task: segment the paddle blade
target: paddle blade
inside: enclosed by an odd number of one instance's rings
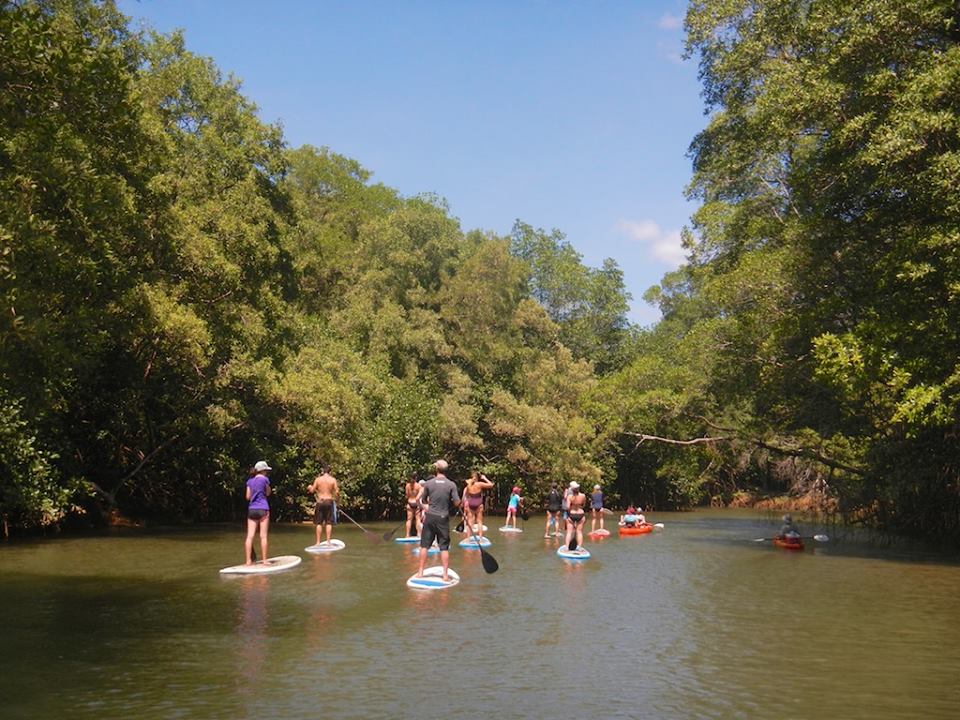
[[[773,539],[771,538],[757,538],[752,541],[754,542],[763,542],[770,541]]]
[[[819,542],[825,542],[829,541],[829,537],[827,535],[823,534],[817,534],[813,536],[813,539]]]
[[[462,519],[455,528],[455,532],[459,533],[464,531],[465,525],[464,521]]]
[[[480,548],[481,556],[481,560],[484,570],[489,574],[495,573],[500,568],[495,558],[486,551]]]
[[[568,545],[568,550],[572,552],[576,550],[577,546],[577,538],[575,531]]]
[[[655,529],[664,529],[664,523],[657,523],[653,524],[653,526]]]

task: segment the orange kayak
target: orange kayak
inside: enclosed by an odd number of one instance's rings
[[[618,527],[619,535],[623,536],[647,534],[652,532],[653,528],[653,524],[645,524],[633,527],[623,526]]]
[[[774,546],[791,550],[803,550],[805,546],[802,540],[789,541],[783,538],[775,537],[773,540]]]

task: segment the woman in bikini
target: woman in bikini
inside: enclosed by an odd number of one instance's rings
[[[476,525],[476,533],[481,539],[483,535],[483,516],[484,504],[483,491],[494,487],[493,483],[484,475],[474,470],[466,482],[464,490],[464,504],[463,502],[465,521],[464,530],[467,537],[471,537],[471,528]]]
[[[408,537],[414,536],[416,537],[420,536],[421,530],[421,526],[420,507],[417,499],[421,488],[417,479],[416,474],[412,474],[405,484],[406,511],[407,515],[406,530]]]
[[[579,490],[579,484],[574,480],[570,485],[569,507],[567,523],[567,529],[565,541],[569,548],[574,532],[576,532],[576,543],[572,549],[576,549],[582,547],[583,541],[583,527],[585,520],[585,505],[587,500],[587,496]]]

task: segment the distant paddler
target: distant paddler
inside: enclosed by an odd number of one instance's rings
[[[598,518],[600,523],[600,530],[604,529],[603,509],[604,495],[599,484],[593,486],[593,492],[591,496],[591,532],[595,532]]]
[[[567,529],[565,540],[566,545],[571,551],[583,545],[583,526],[585,522],[585,508],[587,500],[587,496],[579,490],[579,483],[572,481],[569,486]]]
[[[482,539],[484,531],[483,523],[484,503],[484,490],[493,488],[494,484],[483,474],[478,471],[473,470],[465,485],[463,495],[464,516],[465,522],[464,532],[467,537],[471,536],[472,529],[476,527],[476,534]]]
[[[325,528],[326,542],[330,543],[334,518],[334,503],[339,497],[339,487],[337,479],[329,473],[329,467],[322,466],[320,473],[307,488],[307,492],[313,494],[316,502],[313,521],[316,529],[316,544],[321,545],[321,537]]]
[[[269,505],[267,498],[271,493],[271,488],[268,476],[272,469],[267,462],[261,460],[256,463],[253,469],[252,476],[246,481],[245,497],[248,502],[247,519],[247,532],[244,545],[245,549],[245,565],[253,565],[253,539],[259,528],[260,538],[261,556],[265,561],[268,557]]]
[[[421,510],[418,498],[421,488],[416,473],[412,473],[404,485],[405,496],[406,524],[406,537],[416,537],[420,536],[422,523]]]

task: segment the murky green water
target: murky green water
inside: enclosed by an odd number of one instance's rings
[[[304,563],[285,574],[222,578],[217,569],[242,560],[240,528],[156,531],[0,545],[0,601],[4,642],[0,665],[0,716],[7,718],[426,718],[430,717],[799,718],[957,717],[960,713],[960,565],[945,559],[872,547],[847,539],[793,553],[749,540],[772,533],[773,521],[757,514],[712,511],[651,517],[666,524],[663,533],[589,543],[594,557],[578,565],[559,559],[540,522],[529,521],[522,535],[490,534],[500,572],[485,574],[477,552],[453,548],[451,564],[463,577],[460,586],[440,592],[416,592],[404,586],[417,561],[409,546],[369,543],[357,528],[341,525],[335,533],[348,547],[329,556],[311,556],[302,549],[312,542],[313,526],[273,527],[271,554],[300,554]],[[378,533],[392,526],[370,525]]]

